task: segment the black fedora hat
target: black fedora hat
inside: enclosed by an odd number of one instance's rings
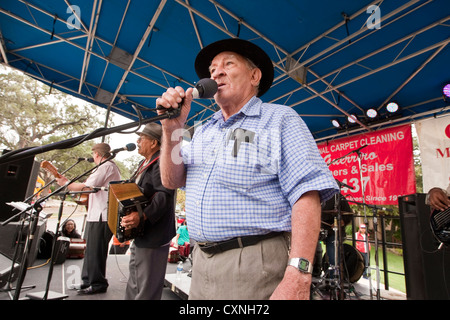
[[[264,50],[263,50],[258,46],[248,41],[237,38],[231,38],[229,39],[220,40],[203,48],[198,54],[195,61],[195,69],[197,74],[200,79],[205,78],[210,78],[209,68],[211,63],[215,56],[224,51],[228,51],[237,53],[251,60],[261,71],[262,75],[257,96],[259,97],[269,90],[272,84],[274,76],[274,68],[271,60]]]

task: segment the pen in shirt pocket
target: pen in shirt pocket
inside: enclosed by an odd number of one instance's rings
[[[234,143],[231,155],[234,157],[237,157],[239,151],[240,145],[242,142],[253,143],[255,134],[255,132],[248,130],[240,128],[237,128],[233,130],[229,136],[228,141],[234,140]]]

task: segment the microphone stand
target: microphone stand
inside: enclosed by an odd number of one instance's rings
[[[368,220],[367,219],[366,209],[365,196],[365,185],[363,179],[362,172],[361,167],[362,169],[361,158],[361,150],[366,147],[367,147],[367,145],[363,145],[363,146],[351,151],[343,156],[333,160],[328,166],[329,166],[338,160],[344,158],[349,155],[355,152],[357,155],[359,169],[360,179],[361,188],[364,211],[364,223],[367,225]],[[373,300],[372,287],[371,272],[369,267],[370,261],[370,253],[368,249],[368,236],[366,236],[366,243],[365,241],[366,250],[368,253],[369,258],[365,266],[367,268],[369,281],[370,299]],[[374,224],[376,223],[375,220],[376,220],[374,217]]]
[[[60,224],[62,216],[64,202],[67,195],[72,194],[78,194],[95,193],[99,190],[88,190],[90,191],[68,192],[63,192],[59,194],[61,196],[61,200],[58,212],[57,223],[56,227],[55,236],[52,242],[52,248],[50,262],[46,286],[42,299],[43,300],[47,300],[49,291],[49,288],[53,272],[54,261],[56,258],[56,246]],[[60,298],[66,297],[64,294]],[[68,184],[76,181],[74,180]],[[99,163],[101,164],[105,162]]]
[[[362,196],[362,200],[364,211],[363,210],[364,216],[364,222],[367,226],[368,225],[368,221],[367,217],[366,208],[367,205],[365,199],[365,185],[363,179],[362,172],[361,167],[362,169],[361,158],[361,154],[360,150],[363,148],[361,147],[354,151],[358,154],[357,155],[358,163],[360,176],[360,180]],[[371,275],[370,260],[370,253],[369,248],[368,235],[366,235],[365,247],[368,254],[368,258],[366,262],[365,261],[365,266],[368,273],[369,284],[370,298],[372,300],[373,300],[373,296],[372,289],[373,291]],[[376,222],[374,217],[374,226]],[[377,247],[376,250],[377,252]]]
[[[374,235],[374,244],[376,249],[375,251],[375,255],[376,275],[376,285],[377,283],[376,296],[377,300],[380,300],[381,296],[380,295],[380,270],[379,265],[378,244],[378,238],[377,234],[378,228],[378,223],[377,212],[376,208],[372,208],[373,215]],[[366,250],[368,250],[368,233],[365,238],[366,238]],[[369,256],[370,258],[370,253]]]
[[[138,121],[111,128],[100,128],[89,134],[64,140],[43,146],[38,147],[26,148],[8,152],[0,157],[0,164],[16,161],[38,154],[57,149],[64,149],[73,147],[85,141],[129,129],[135,126],[154,122],[165,119],[169,119],[178,117],[180,113],[180,108],[175,109],[170,109],[161,115],[146,119],[141,119]],[[24,247],[23,256],[23,262],[20,267],[15,293],[13,299],[18,300],[23,282],[25,277],[28,265],[27,257],[31,247],[31,241],[36,229],[39,215],[42,210],[41,202],[43,202],[53,195],[61,191],[64,187],[64,185],[45,197],[38,200],[33,204],[16,215],[17,216],[27,211],[30,211],[30,222],[29,233]],[[91,172],[94,169],[92,169],[72,180],[74,181]],[[13,219],[9,219],[1,224],[3,225],[8,223]],[[115,153],[105,161],[105,162],[115,157]],[[33,215],[32,209],[36,210]]]
[[[56,179],[55,178],[53,179],[34,194],[29,197],[22,202],[27,203],[33,199],[35,195],[36,195],[43,190],[53,183],[54,183]],[[22,214],[23,211],[15,215],[2,222],[2,226],[6,225],[17,217],[18,215]],[[76,165],[82,161],[84,161],[79,159],[79,160],[67,169],[62,172],[61,174],[63,175],[70,170]],[[47,199],[48,197],[44,198]]]
[[[366,147],[367,147],[367,145],[363,145],[365,146],[362,146],[354,150],[353,150],[346,154],[340,157],[335,159],[328,164],[328,166],[332,165],[335,162],[339,160],[344,158],[352,153],[356,152],[359,156],[360,154],[360,150]]]
[[[344,300],[344,290],[342,280],[343,282],[344,260],[343,246],[342,239],[343,241],[342,232],[342,224],[341,205],[340,205],[342,193],[338,192],[340,193],[335,195],[335,200],[334,209],[337,214],[334,218],[335,238],[335,265],[338,266],[337,275],[337,279],[338,283],[337,287],[338,289],[337,296],[336,296],[338,300]]]
[[[378,228],[378,217],[377,219],[378,210],[380,209],[388,211],[393,211],[387,208],[381,207],[374,205],[370,205],[351,200],[348,201],[373,209],[372,210],[373,215],[374,235],[375,254],[376,274],[377,287],[376,294],[377,300],[380,300],[381,296],[380,295],[380,271],[379,264],[378,243],[378,234],[377,236]],[[368,232],[365,238],[365,244],[367,252],[369,247]],[[365,223],[367,226],[367,218],[365,217],[366,220]],[[369,280],[370,278],[370,271],[369,272]],[[370,259],[370,253],[369,255],[369,261]],[[369,289],[372,291],[372,288]],[[370,268],[366,269],[370,270]],[[366,265],[367,268],[367,262]],[[372,298],[372,292],[371,295]]]
[[[17,265],[16,260],[18,260],[19,249],[19,245],[21,245],[24,228],[25,224],[26,217],[25,210],[19,213],[21,216],[19,220],[21,225],[17,227],[19,231],[16,237],[15,247],[11,264],[10,272],[8,278],[7,282],[5,286],[7,288],[0,290],[3,292],[7,292],[11,299],[13,298],[10,292],[16,289],[12,287],[13,278],[14,274],[14,270],[16,266],[19,266],[19,270],[21,265]],[[26,287],[27,289],[31,289],[35,288],[35,285],[31,285]],[[30,230],[28,230],[27,239],[31,238]],[[22,257],[22,265],[25,258],[27,258],[24,253]],[[31,226],[31,221],[28,225]]]
[[[362,172],[361,167],[362,169],[361,158],[361,150],[366,147],[367,147],[367,144],[356,149],[351,151],[345,155],[337,159],[333,160],[330,164],[330,165],[336,161],[342,158],[344,158],[354,152],[357,154],[358,164],[359,168],[360,180],[362,196],[364,211],[364,222],[367,226],[368,221],[367,218],[366,210],[365,195],[365,185],[363,179]],[[369,247],[368,241],[368,237],[366,235],[366,240],[365,247],[366,245],[366,250],[368,253],[369,258],[365,266],[367,268],[368,272],[369,284],[370,296],[371,300],[373,299],[372,290],[371,272],[369,267],[370,261],[370,253],[368,249]]]
[[[47,300],[48,296],[49,288],[53,272],[54,261],[56,257],[56,245],[58,232],[62,215],[63,208],[63,204],[68,193],[69,194],[95,193],[99,190],[88,190],[90,191],[69,192],[65,192],[61,193],[61,200],[59,209],[56,229],[55,236],[53,239],[52,247],[52,251],[50,261],[50,265],[47,280],[46,288],[43,295],[42,300]],[[116,153],[112,153],[109,157],[102,161],[97,165],[69,181],[63,186],[54,192],[53,192],[52,196],[58,194],[60,190],[95,170],[100,166],[116,157]]]
[[[56,181],[56,178],[53,178],[52,180],[41,188],[34,194],[29,197],[25,200],[23,201],[26,203],[29,201],[40,192],[45,189]],[[76,162],[67,169],[61,172],[61,175],[63,175],[70,170],[75,166],[85,159],[80,158]]]
[[[3,292],[8,291],[8,293],[13,290],[12,284],[13,272],[16,261],[18,254],[19,245],[21,241],[25,222],[26,215],[23,213],[26,211],[22,211],[6,220],[2,222],[2,226],[6,225],[16,218],[19,214],[24,216],[18,220],[22,222],[21,223],[18,234],[16,238],[16,244],[13,256],[12,261],[11,271],[8,277],[7,284],[6,283],[7,289],[2,289]],[[55,178],[41,188],[35,193],[23,201],[24,203],[28,203],[39,193],[55,182]],[[71,169],[83,160],[78,159],[78,161],[61,173],[63,174],[67,172]],[[31,289],[35,288],[35,285],[25,287]],[[33,236],[29,232],[28,237]],[[24,258],[22,256],[22,261]]]
[[[362,172],[361,167],[362,169],[361,158],[361,150],[368,145],[364,145],[340,157],[332,161],[328,166],[332,164],[338,160],[344,158],[354,152],[357,154],[358,164],[359,168],[360,180],[362,195],[363,204],[364,210],[364,222],[367,226],[368,221],[366,212],[365,193],[365,185],[363,179]],[[365,246],[368,253],[368,260],[365,264],[366,269],[368,272],[369,283],[370,297],[371,301],[373,298],[371,273],[369,265],[370,263],[370,254],[369,249],[368,236],[366,236]],[[375,224],[377,224],[376,217],[374,217],[374,228],[376,228]],[[379,273],[379,270],[377,265],[377,269]],[[377,252],[377,247],[376,250]]]
[[[323,297],[319,290],[326,288],[330,290],[330,300],[342,300],[345,298],[343,282],[344,258],[342,242],[343,239],[342,234],[342,222],[341,201],[343,197],[340,192],[334,195],[334,210],[330,210],[333,212],[333,225],[327,223],[327,225],[331,226],[334,233],[334,243],[332,244],[334,249],[333,258],[334,262],[331,261],[331,254],[327,251],[329,262],[328,270],[324,271],[324,275],[319,281],[317,285],[312,289],[311,294],[318,292]],[[340,181],[336,180],[338,183],[341,189],[341,185]]]
[[[37,213],[37,215],[30,214],[31,221],[30,226],[29,236],[25,244],[24,255],[24,263],[21,264],[17,285],[14,297],[16,301],[19,297],[23,281],[25,277],[28,265],[27,258],[28,253],[30,249],[32,236],[35,232],[37,226],[37,222],[39,214],[42,209],[41,203],[43,202],[52,196],[59,193],[61,191],[66,187],[66,185],[60,187],[52,193],[40,199],[31,205],[20,213],[21,214],[26,211],[30,210],[34,208]],[[113,154],[105,160],[101,162],[97,165],[76,177],[70,180],[67,185],[75,181],[88,174],[98,167],[102,164],[114,158],[116,154]],[[53,252],[55,247],[56,239],[56,235],[53,241],[51,260],[51,266],[53,263]],[[44,295],[44,299],[47,299],[46,295]]]
[[[17,161],[27,157],[57,149],[65,149],[73,147],[85,141],[100,137],[114,133],[120,132],[124,130],[129,129],[138,125],[140,126],[149,123],[159,121],[165,119],[170,119],[178,117],[180,113],[180,108],[175,109],[170,109],[165,113],[161,115],[146,119],[141,119],[137,121],[122,125],[110,128],[99,128],[93,131],[92,133],[76,137],[71,138],[57,142],[42,146],[21,149],[8,152],[0,157],[0,164]]]

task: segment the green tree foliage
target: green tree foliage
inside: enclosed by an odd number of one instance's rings
[[[84,134],[91,128],[101,125],[99,118],[100,113],[92,105],[77,106],[70,101],[69,96],[55,89],[51,89],[39,82],[17,72],[9,72],[0,75],[0,108],[2,115],[0,122],[1,129],[0,143],[8,149],[12,150],[54,142],[71,136]]]
[[[89,104],[57,90],[18,72],[0,67],[0,109],[2,116],[0,120],[0,148],[4,150],[15,150],[23,148],[45,145],[90,133],[96,129],[104,126],[104,109]],[[40,162],[44,160],[50,161],[61,173],[77,162],[77,158],[88,158],[92,156],[91,146],[102,141],[98,139],[85,141],[77,146],[67,149],[50,151],[36,155],[35,160]],[[93,167],[92,163],[82,161],[71,169],[66,176],[72,178]],[[123,164],[116,161],[124,177],[129,176],[129,169]],[[39,174],[47,184],[54,177],[43,171]],[[109,141],[107,136],[105,142]]]

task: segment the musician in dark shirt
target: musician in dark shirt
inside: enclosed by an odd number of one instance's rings
[[[131,179],[139,186],[149,202],[143,210],[144,229],[143,234],[135,238],[130,248],[131,254],[129,268],[130,273],[126,290],[125,299],[130,300],[157,300],[161,299],[171,239],[175,236],[175,205],[174,201],[175,191],[163,187],[161,182],[159,164],[159,156],[162,132],[160,124],[150,123],[140,132],[137,142],[139,154],[145,157],[138,169]],[[122,226],[128,229],[137,227],[141,222],[140,214],[136,211],[122,218]]]
[[[429,204],[432,209],[444,211],[443,210],[450,208],[450,201],[449,197],[450,191],[450,185],[449,185],[446,190],[436,187],[430,189],[427,195],[426,200],[426,204]]]

